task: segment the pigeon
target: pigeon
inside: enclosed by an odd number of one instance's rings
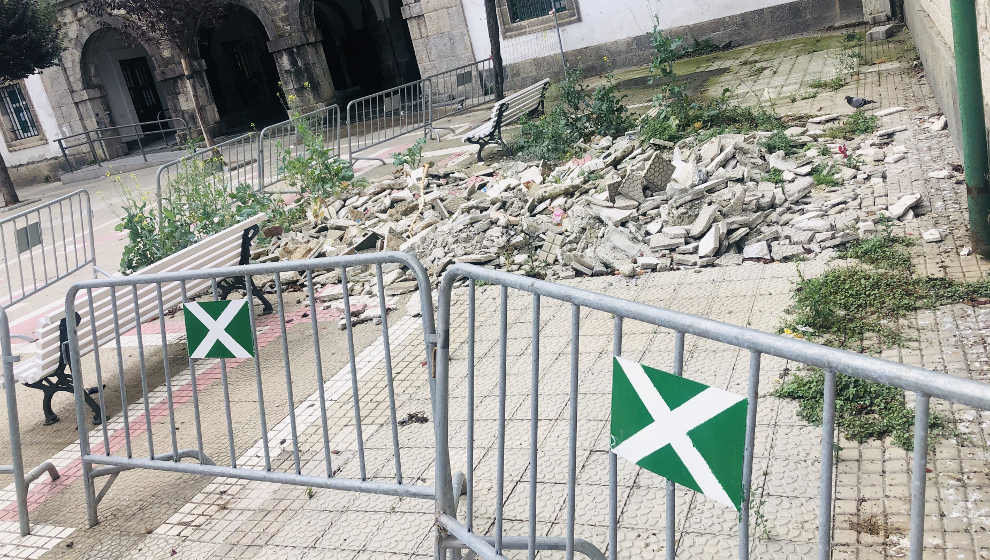
[[[876,103],[875,101],[859,97],[846,96],[845,99],[848,104],[855,109],[859,109],[867,105]]]

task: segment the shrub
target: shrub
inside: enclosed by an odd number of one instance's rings
[[[580,131],[573,126],[572,119],[562,104],[554,107],[538,119],[534,120],[524,119],[521,128],[520,139],[511,147],[511,152],[528,159],[539,159],[553,161],[561,161],[570,155],[574,148],[574,144],[582,139]]]
[[[326,146],[320,136],[314,132],[304,121],[300,120],[296,125],[297,134],[303,139],[304,151],[294,156],[288,148],[284,149],[282,157],[282,166],[289,186],[300,191],[302,198],[323,200],[324,201],[332,199],[351,188],[355,176],[350,162],[339,158],[332,146]]]

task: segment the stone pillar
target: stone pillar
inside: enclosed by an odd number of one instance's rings
[[[195,113],[194,103],[180,64],[175,64],[167,67],[156,74],[156,80],[159,85],[163,96],[162,101],[166,106],[170,116],[182,118],[188,126],[191,134],[194,138],[202,136]],[[200,108],[204,123],[215,137],[218,133],[219,113],[209,83],[206,73],[206,62],[202,59],[196,59],[192,61],[193,72],[193,84],[197,91],[197,96],[201,104]]]
[[[334,103],[336,94],[322,45],[322,38],[318,30],[298,33],[268,42],[268,47],[273,57],[279,73],[282,89],[287,99],[294,100],[290,103],[291,109],[303,112],[309,112]]]
[[[474,62],[475,58],[462,5],[460,0],[403,0],[402,14],[408,25],[421,75],[425,77],[466,64]]]

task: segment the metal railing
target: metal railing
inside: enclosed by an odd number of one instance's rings
[[[2,244],[3,276],[0,281],[5,283],[5,287],[0,289],[0,305],[11,306],[90,265],[96,269],[93,217],[89,193],[84,190],[79,190],[0,220],[0,240]]]
[[[430,82],[431,102],[430,122],[432,126],[437,120],[467,111],[495,100],[495,85],[494,62],[489,58],[432,75],[426,78]]]
[[[424,137],[432,121],[430,113],[432,95],[429,80],[419,80],[350,101],[346,108],[348,152],[352,162],[361,158],[385,162],[381,157],[359,157],[355,154],[422,128]]]
[[[750,554],[750,495],[761,364],[761,357],[765,354],[820,368],[825,372],[818,521],[818,559],[828,560],[831,549],[836,380],[837,373],[902,389],[916,395],[910,509],[910,559],[921,560],[923,552],[926,473],[930,399],[937,398],[990,411],[990,385],[918,368],[633,302],[570,287],[465,264],[456,264],[446,271],[440,287],[438,317],[438,354],[435,387],[436,470],[437,516],[441,534],[438,539],[438,559],[442,552],[468,548],[484,559],[502,559],[504,550],[517,549],[528,550],[530,559],[537,550],[563,550],[569,560],[578,552],[590,558],[618,557],[617,455],[608,454],[608,543],[594,543],[580,538],[576,533],[576,447],[579,430],[578,395],[579,379],[581,349],[579,345],[582,310],[596,310],[613,316],[612,354],[622,356],[624,322],[635,321],[673,330],[673,374],[683,374],[685,336],[691,335],[749,351],[748,407],[742,481],[743,500],[738,523],[738,558],[747,559]],[[537,477],[540,371],[541,302],[545,300],[570,306],[570,351],[569,370],[566,522],[563,537],[539,536],[536,530]],[[506,402],[509,288],[532,295],[532,315],[530,340],[532,361],[529,395],[531,401],[528,488],[528,535],[508,536],[503,534],[505,445],[518,449],[527,443],[507,439],[505,406]],[[499,301],[497,454],[486,463],[495,462],[494,535],[477,534],[473,525],[474,498],[475,370],[475,282],[500,286]],[[449,414],[452,292],[456,280],[468,279],[467,308],[467,400],[466,521],[459,520],[456,513],[458,492],[451,481]],[[675,559],[674,485],[667,481],[666,500],[666,558]],[[526,339],[514,319],[514,338]],[[520,372],[512,375],[517,390]],[[492,363],[481,371],[491,372]]]
[[[417,485],[402,477],[393,383],[389,328],[382,269],[398,265],[414,275],[418,284],[426,363],[432,368],[435,341],[430,283],[424,267],[406,253],[385,253],[96,280],[74,284],[65,297],[68,318],[79,312],[79,326],[68,320],[69,354],[75,390],[83,479],[90,527],[98,522],[97,505],[119,474],[125,470],[147,469],[434,500],[433,487]],[[246,287],[259,274],[274,281],[277,315],[255,317],[255,295],[247,294],[251,331],[255,333],[253,359],[203,361],[190,359],[188,380],[169,369],[170,346],[164,323],[167,309],[188,301],[187,283],[208,282],[216,299],[224,279],[241,280]],[[358,268],[374,274],[383,341],[383,368],[372,369],[388,390],[391,434],[380,433],[379,449],[391,449],[395,475],[386,482],[370,480],[366,466],[358,374],[359,365],[355,357],[347,271]],[[87,344],[116,350],[123,432],[109,435],[106,421],[102,423],[102,443],[91,447],[86,418],[79,346]],[[313,277],[336,269],[339,274],[348,365],[332,378],[326,380],[320,340],[338,340],[336,325],[317,302]],[[292,313],[290,320],[309,324],[312,343],[306,351],[312,358],[305,366],[289,356],[285,299],[281,276],[300,273],[308,301]],[[157,319],[159,323],[161,358],[156,364],[147,359],[140,326],[137,330],[138,371],[126,371],[121,351],[121,337],[132,324],[142,325],[142,307],[153,311],[144,313],[144,320]],[[314,426],[318,412],[322,445],[318,451],[306,448],[300,460],[300,437],[293,384],[315,375],[318,397],[305,412],[305,420]],[[345,415],[347,387],[351,395],[354,424],[334,434],[333,455],[346,448],[356,456],[359,467],[357,477],[338,476],[332,459],[327,402],[342,404],[329,414]],[[245,418],[243,405],[231,402],[228,386],[228,370],[235,368],[247,376],[252,369],[257,391],[257,410]],[[163,373],[167,406],[154,419],[148,408],[148,376],[156,369]],[[144,407],[142,415],[128,416],[127,375],[139,373]],[[259,334],[275,333],[273,340],[280,340],[281,359],[263,360]],[[205,426],[200,417],[200,404],[225,410],[225,427]],[[274,436],[269,432],[267,414],[271,407],[287,411],[289,426]],[[235,436],[260,430],[260,445],[244,450],[246,459],[239,459]],[[93,373],[97,381],[99,406],[106,416],[100,351],[93,353]],[[200,393],[197,377],[219,379],[223,393],[213,398]],[[178,431],[176,418],[179,414],[193,428]],[[106,485],[97,493],[95,479],[109,476]],[[109,305],[94,309],[94,300],[109,300]],[[194,458],[199,464],[180,463],[182,458]],[[177,399],[181,394],[187,406],[180,410]],[[132,426],[148,438],[131,435]],[[279,351],[265,350],[266,356]],[[353,461],[344,467],[353,470]]]
[[[11,345],[11,335],[6,310],[0,306],[0,367],[2,367],[2,385],[5,392],[10,442],[10,455],[11,463],[7,465],[0,465],[0,474],[12,474],[14,479],[15,499],[18,515],[20,535],[25,536],[30,533],[30,524],[27,500],[28,486],[47,472],[52,480],[59,479],[59,473],[51,461],[45,461],[26,474],[24,470],[16,393],[16,386],[13,369],[18,357],[13,355]]]
[[[153,136],[163,140],[166,146],[178,145],[177,133],[184,130],[188,139],[190,128],[184,119],[176,117],[159,120],[99,128],[78,133],[56,139],[67,166],[72,171],[77,170],[69,155],[69,150],[80,147],[87,146],[93,162],[101,166],[103,161],[108,161],[124,155],[112,156],[107,146],[107,141],[118,141],[123,142],[136,141],[144,161],[148,161],[145,147],[146,137]],[[67,145],[66,141],[79,139],[78,143]],[[173,144],[167,141],[170,135],[177,141]],[[99,152],[96,148],[97,144],[102,148]]]
[[[285,175],[283,165],[285,159],[304,155],[306,151],[305,139],[299,132],[299,123],[304,124],[308,132],[321,140],[324,146],[334,148],[336,155],[340,156],[341,141],[340,132],[340,110],[336,104],[267,127],[260,132],[258,139],[258,188],[263,189],[284,179]]]
[[[159,167],[156,179],[156,190],[159,215],[161,215],[163,196],[167,196],[168,187],[175,181],[191,175],[205,175],[204,179],[231,191],[241,184],[256,185],[259,169],[258,163],[257,132],[250,132],[207,148],[203,148]]]

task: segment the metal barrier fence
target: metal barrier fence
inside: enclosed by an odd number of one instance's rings
[[[284,179],[283,160],[287,157],[297,157],[305,154],[306,149],[303,136],[299,132],[298,123],[304,124],[309,133],[322,140],[324,147],[332,147],[339,158],[341,145],[340,130],[340,113],[339,106],[333,105],[267,127],[260,132],[258,139],[258,188],[263,189]]]
[[[168,136],[177,137],[179,131],[184,131],[189,136],[189,126],[183,118],[170,118],[94,129],[56,139],[67,166],[70,170],[76,170],[69,156],[68,151],[79,147],[88,146],[90,154],[94,162],[100,165],[102,161],[108,161],[115,158],[111,156],[106,144],[108,140],[124,142],[136,141],[143,159],[147,162],[146,144],[148,136],[156,137],[164,141],[166,146],[171,146],[167,140]],[[77,143],[67,145],[65,141],[80,139]],[[98,143],[102,149],[102,157],[95,147]],[[174,145],[179,145],[177,139]]]
[[[0,289],[0,305],[9,307],[80,270],[91,264],[96,269],[93,229],[93,218],[89,193],[84,190],[79,190],[0,220],[0,241],[3,253],[3,276],[0,280],[6,283],[5,287]]]
[[[167,195],[167,188],[175,181],[180,181],[189,176],[203,176],[207,180],[231,190],[242,184],[254,186],[258,176],[258,150],[256,145],[257,133],[251,132],[195,152],[159,167],[156,178],[158,209],[161,214],[163,196]]]
[[[836,373],[904,389],[916,395],[910,510],[910,559],[921,560],[923,552],[926,473],[930,399],[937,398],[990,411],[990,385],[749,329],[556,284],[466,264],[456,264],[446,271],[440,287],[438,317],[438,354],[435,387],[435,427],[437,432],[436,483],[438,528],[438,559],[442,552],[468,548],[484,559],[503,559],[503,551],[513,549],[527,550],[531,559],[537,550],[563,550],[569,560],[577,553],[598,559],[618,557],[618,467],[616,455],[608,454],[608,548],[576,536],[576,449],[578,432],[578,385],[591,380],[579,380],[581,310],[596,310],[613,316],[612,350],[615,356],[622,356],[624,321],[636,321],[673,330],[673,374],[682,375],[685,335],[695,336],[749,351],[748,408],[742,488],[743,498],[738,527],[738,557],[749,558],[750,496],[761,358],[765,354],[820,368],[825,372],[819,503],[818,559],[830,558],[836,387]],[[541,302],[545,299],[570,306],[570,347],[568,413],[567,488],[565,534],[561,537],[538,536],[536,525],[540,366]],[[475,281],[500,286],[497,443],[494,509],[494,535],[478,534],[473,528],[474,492],[475,377]],[[503,535],[505,447],[526,448],[524,441],[507,440],[506,404],[508,324],[509,288],[532,295],[530,415],[529,422],[528,535]],[[466,521],[460,521],[456,514],[458,491],[452,486],[449,433],[451,296],[455,281],[468,278],[467,401]],[[674,485],[668,481],[666,492],[666,559],[675,558]],[[514,324],[513,338],[526,339]]]
[[[25,536],[30,533],[30,525],[27,498],[28,486],[46,473],[55,481],[60,475],[55,467],[50,461],[46,461],[25,474],[22,452],[16,396],[16,383],[14,379],[14,364],[19,358],[12,353],[8,316],[5,309],[0,306],[0,357],[3,389],[5,393],[8,421],[11,465],[0,465],[0,474],[12,474],[14,479],[16,505],[18,514],[20,535]]]
[[[431,88],[429,80],[419,80],[350,101],[346,108],[348,147],[350,160],[367,159],[385,161],[379,157],[364,158],[354,154],[422,128],[425,136],[432,120],[430,113],[431,105]]]
[[[495,87],[494,62],[489,58],[432,75],[426,78],[430,83],[431,103],[430,121],[431,127],[437,120],[463,112],[495,100]]]
[[[66,294],[66,316],[79,316],[79,326],[68,320],[69,351],[75,391],[83,477],[89,525],[97,524],[97,505],[121,471],[147,469],[434,500],[434,488],[412,484],[402,479],[384,285],[383,268],[403,267],[417,278],[427,369],[432,372],[435,341],[430,283],[425,270],[412,256],[393,252],[299,261],[77,282]],[[216,298],[223,280],[241,280],[246,287],[260,274],[273,281],[277,312],[261,331],[254,310],[255,295],[247,295],[251,330],[254,334],[254,357],[229,363],[224,359],[207,363],[189,360],[189,381],[180,383],[169,367],[169,343],[164,322],[167,311],[189,301],[190,285],[205,282]],[[368,481],[352,323],[347,271],[355,271],[375,275],[384,346],[384,375],[389,397],[391,439],[380,448],[392,450],[395,482]],[[344,379],[324,379],[321,341],[340,340],[335,322],[320,318],[313,277],[337,270],[341,287],[354,422],[353,428],[334,434],[333,455],[354,444],[361,473],[356,478],[336,477],[327,427],[327,394],[346,393]],[[107,422],[102,422],[102,444],[91,448],[86,419],[80,349],[92,345],[115,351],[124,436],[108,433]],[[322,423],[322,448],[305,450],[301,461],[293,385],[293,364],[298,373],[305,366],[307,376],[315,375],[319,398],[314,404]],[[296,358],[290,363],[285,304],[284,289],[282,276],[298,273],[308,299],[291,319],[310,323],[312,361],[303,366]],[[151,318],[159,320],[161,359],[149,361],[140,328],[136,329],[138,362],[127,369],[121,350],[121,334]],[[200,393],[197,375],[218,379],[223,391],[218,407],[224,409],[226,443],[216,428],[218,441],[208,440],[212,428],[201,420],[200,405],[207,397]],[[253,368],[258,410],[231,404],[228,381],[242,383],[252,378],[227,377]],[[150,413],[148,401],[149,374],[163,374],[168,412]],[[286,408],[291,427],[284,439],[269,441],[267,410]],[[139,373],[144,407],[142,416],[129,417],[126,377]],[[269,330],[281,335],[281,361],[274,356],[264,364],[257,336]],[[260,430],[260,449],[252,448],[248,459],[240,461],[234,435]],[[98,389],[98,401],[105,417],[107,409],[99,351],[90,358]],[[95,487],[97,477],[111,477],[98,493]],[[192,405],[180,408],[175,402],[179,396]],[[131,436],[131,427],[144,432],[147,437]],[[199,464],[179,463],[182,458],[195,458]],[[180,434],[177,428],[177,416],[185,425]],[[94,308],[95,300],[110,301]],[[281,461],[287,470],[278,470]],[[219,455],[230,455],[221,462]]]

